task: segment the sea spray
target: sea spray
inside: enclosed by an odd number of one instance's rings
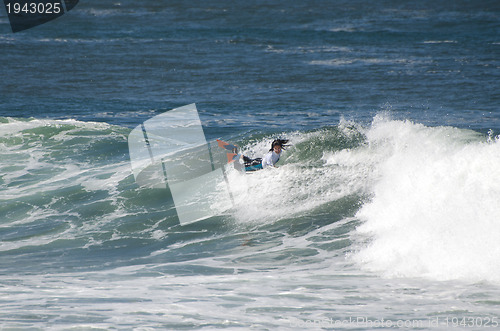
[[[358,164],[350,164],[332,161],[328,156],[351,147],[356,148],[364,141],[363,133],[343,122],[340,126],[328,127],[308,132],[295,132],[286,134],[286,138],[290,140],[291,147],[287,148],[278,164],[277,168],[267,169],[249,174],[243,174],[236,171],[230,171],[228,178],[235,197],[235,207],[233,215],[239,223],[272,223],[286,218],[295,217],[313,212],[317,208],[326,204],[332,203],[353,195],[364,195],[366,178],[371,170],[370,166],[361,169]],[[267,152],[272,138],[266,137],[254,143],[243,147],[243,153],[252,156],[260,156]]]
[[[362,206],[356,216],[365,223],[357,229],[357,233],[368,235],[371,239],[370,244],[361,248],[353,257],[364,268],[388,276],[413,277],[425,277],[442,280],[457,279],[500,281],[500,247],[497,242],[500,237],[500,166],[500,142],[496,139],[488,139],[472,131],[446,127],[432,128],[406,121],[376,120],[367,134],[368,145],[382,156],[376,168],[378,177],[373,186],[372,200]]]

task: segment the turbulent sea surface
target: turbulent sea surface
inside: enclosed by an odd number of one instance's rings
[[[41,26],[13,34],[3,7],[0,14],[0,329],[24,330],[123,329],[151,330],[216,329],[293,330],[316,329],[496,329],[500,324],[500,5],[495,1],[141,1],[81,1],[66,15]],[[262,157],[275,137],[286,137],[291,143],[276,168],[247,175],[229,170],[226,176],[241,189],[231,210],[217,216],[181,227],[169,191],[138,187],[132,174],[127,139],[133,127],[169,109],[196,102],[207,139],[221,138],[239,145],[246,156]]]

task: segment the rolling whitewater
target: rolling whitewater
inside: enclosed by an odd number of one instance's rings
[[[168,328],[204,326],[224,327],[256,323],[266,328],[275,325],[303,326],[304,321],[326,321],[330,305],[341,303],[339,315],[365,316],[362,309],[379,310],[381,301],[391,305],[415,296],[424,303],[428,295],[415,286],[434,287],[442,300],[439,304],[467,305],[471,299],[484,317],[496,310],[496,301],[491,297],[499,278],[497,239],[500,233],[500,224],[494,220],[500,209],[497,197],[500,192],[500,143],[497,137],[451,127],[428,127],[414,122],[392,120],[380,115],[367,127],[343,120],[337,125],[304,132],[296,131],[285,133],[292,145],[285,153],[280,167],[246,176],[235,170],[229,172],[230,179],[240,181],[242,189],[232,210],[225,214],[180,227],[169,192],[140,188],[136,185],[130,168],[126,138],[131,129],[104,123],[69,120],[48,120],[3,118],[1,126],[2,213],[6,216],[2,222],[1,265],[4,281],[15,282],[15,287],[3,287],[3,315],[27,325],[35,318],[45,326],[84,322],[105,327],[115,323],[124,327],[161,321]],[[237,141],[244,153],[255,154],[266,151],[271,137],[256,135]],[[410,315],[412,320],[430,324],[429,314],[451,318],[456,315],[426,305]],[[446,288],[436,289],[442,282],[469,293],[459,302]],[[37,309],[28,316],[18,309],[18,305],[37,305]],[[208,303],[224,307],[224,314],[202,308]],[[280,292],[270,296],[265,293],[278,287]],[[384,313],[387,319],[396,321],[398,316]],[[473,291],[465,289],[471,282],[476,284]],[[387,286],[396,295],[387,295]],[[224,317],[228,313],[239,318]]]

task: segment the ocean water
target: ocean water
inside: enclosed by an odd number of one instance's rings
[[[13,330],[166,330],[220,329],[237,330],[371,329],[468,330],[498,329],[500,320],[500,6],[497,1],[230,1],[81,1],[70,13],[39,27],[13,34],[2,6],[0,18],[0,329]],[[241,189],[230,211],[196,223],[180,226],[169,191],[138,187],[131,172],[127,138],[132,128],[163,111],[196,102],[207,139],[220,138],[239,145],[247,156],[261,157],[275,137],[286,137],[291,142],[277,168],[248,175],[228,170],[227,177]]]

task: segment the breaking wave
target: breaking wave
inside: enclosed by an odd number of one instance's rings
[[[0,119],[0,208],[3,216],[0,226],[0,251],[6,258],[2,264],[7,268],[10,258],[17,261],[44,252],[67,257],[57,260],[66,268],[77,268],[79,263],[72,260],[84,250],[90,253],[88,263],[98,263],[91,259],[106,253],[116,256],[121,249],[125,254],[115,259],[129,264],[130,254],[138,258],[153,258],[179,241],[194,242],[218,236],[231,242],[233,234],[258,229],[257,233],[282,232],[303,237],[302,248],[307,248],[322,227],[322,241],[342,239],[337,252],[363,270],[387,277],[423,277],[441,280],[454,279],[500,281],[500,247],[496,239],[500,236],[500,141],[492,135],[486,136],[474,131],[448,127],[429,127],[409,121],[399,121],[377,116],[369,127],[343,120],[338,125],[305,132],[288,132],[265,137],[256,135],[237,142],[246,156],[259,157],[267,151],[273,137],[284,136],[293,144],[285,151],[278,168],[245,175],[229,169],[228,178],[235,205],[230,214],[189,226],[187,230],[179,226],[168,190],[139,189],[134,181],[129,162],[127,140],[129,129],[108,124],[70,120]],[[339,229],[350,232],[339,237]]]

